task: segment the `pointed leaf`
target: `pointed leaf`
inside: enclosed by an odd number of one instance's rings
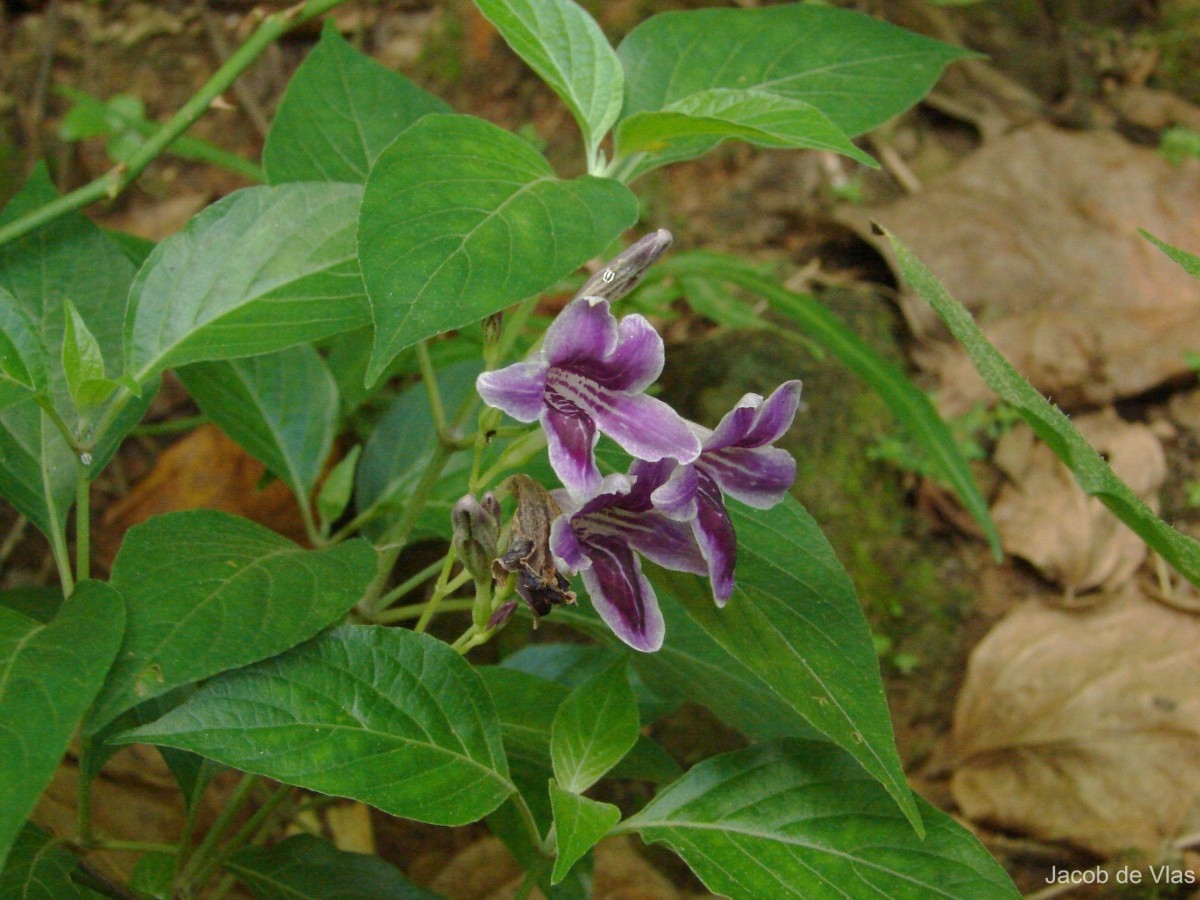
[[[278,352],[229,361],[199,363],[177,369],[178,375],[203,412],[238,443],[289,486],[301,504],[308,504],[336,435],[339,408],[337,386],[321,355],[307,343]]]
[[[38,393],[46,393],[48,389],[47,354],[34,321],[11,293],[0,286],[0,411]]]
[[[351,499],[358,460],[362,450],[362,445],[355,445],[332,469],[322,485],[316,501],[321,523],[326,533],[337,519],[344,513]]]
[[[630,179],[652,168],[702,155],[726,139],[739,139],[762,147],[818,149],[836,152],[873,167],[877,165],[873,159],[854,145],[841,129],[811,103],[762,90],[739,90],[727,88],[714,88],[683,97],[661,110],[639,112],[623,120],[617,132],[617,155],[622,158],[637,153],[651,154],[653,158],[635,167]]]
[[[1081,488],[1088,494],[1096,497],[1125,524],[1193,584],[1200,585],[1200,543],[1173,528],[1156,515],[1126,484],[1115,475],[1104,459],[1082,436],[1062,411],[1039,393],[999,352],[987,339],[968,310],[959,303],[913,253],[892,234],[884,231],[896,255],[901,272],[912,288],[930,303],[966,351],[986,384],[1017,411],[1054,453],[1074,474]]]
[[[587,176],[571,181],[559,181],[544,158],[525,141],[485,121],[467,116],[428,115],[403,133],[382,153],[368,180],[362,206],[359,237],[363,275],[370,296],[377,337],[366,379],[372,382],[398,352],[417,341],[477,321],[549,286],[601,251],[637,218],[637,201],[624,185],[610,179]]]
[[[1200,257],[1176,247],[1156,237],[1143,229],[1139,229],[1139,233],[1156,246],[1171,259],[1178,264],[1187,272],[1195,277],[1200,278]]]
[[[77,867],[78,859],[49,834],[32,823],[26,823],[14,842],[6,866],[0,863],[0,896],[8,900],[81,900],[95,896],[72,881],[71,874]]]
[[[105,378],[105,366],[99,345],[71,300],[65,300],[64,328],[61,361],[69,393],[77,409],[84,410],[95,406],[104,401],[116,387],[116,383]]]
[[[971,833],[925,801],[919,801],[920,813],[928,828],[923,839],[917,836],[877,784],[848,756],[827,743],[785,740],[712,758],[697,765],[632,818],[618,825],[617,832],[636,831],[646,840],[665,843],[680,854],[711,890],[736,900],[766,897],[817,900],[855,896],[918,900],[934,897],[964,900],[1018,900],[1019,895],[1008,876]]]
[[[119,656],[89,719],[88,732],[94,733],[126,709],[179,686],[280,653],[338,620],[362,595],[376,571],[376,552],[362,540],[310,552],[253,522],[221,512],[197,510],[159,516],[129,530],[114,563],[110,580],[124,595],[128,608],[128,628]]]
[[[0,608],[0,816],[0,869],[13,841],[62,758],[79,721],[98,692],[120,644],[125,622],[124,606],[118,592],[101,582],[85,581],[78,584],[56,618],[46,626],[6,609]]]
[[[413,884],[398,869],[378,857],[339,850],[328,842],[307,834],[298,834],[270,847],[250,847],[239,851],[226,862],[225,868],[251,889],[259,900],[392,900],[434,900],[437,896]]]
[[[551,878],[553,884],[558,884],[568,876],[576,862],[617,824],[621,817],[620,809],[611,804],[593,800],[561,788],[552,780],[549,787],[556,835],[557,853]]]
[[[495,709],[486,689],[468,663],[441,641],[405,629],[344,625],[274,658],[215,678],[183,705],[159,721],[127,733],[121,741],[151,743],[190,750],[236,768],[323,793],[360,800],[397,816],[435,824],[458,825],[474,821],[496,808],[513,791]]]
[[[378,156],[402,131],[426,113],[451,113],[449,106],[402,75],[387,68],[354,49],[341,35],[332,19],[327,20],[319,42],[292,76],[270,129],[263,152],[263,162],[269,183],[316,181],[363,183]]]
[[[811,4],[786,4],[749,9],[712,9],[663,13],[646,20],[628,35],[617,50],[626,72],[625,117],[647,110],[661,110],[686,97],[715,88],[764,91],[815,105],[841,130],[852,137],[876,127],[916,103],[931,88],[947,63],[973,54],[855,12]]]
[[[357,263],[356,227],[362,188],[346,184],[305,183],[241,189],[211,206],[154,249],[131,287],[124,328],[125,372],[141,381],[163,369],[199,361],[234,358],[266,353],[361,326],[369,316]]]
[[[619,115],[624,97],[624,76],[620,61],[595,20],[573,0],[476,0],[478,8],[496,27],[509,45],[559,96],[571,110],[580,127],[590,157]]]
[[[574,688],[560,705],[553,721],[550,748],[554,772],[559,785],[565,790],[580,794],[596,782],[625,756],[637,741],[640,723],[635,698],[628,679],[626,663],[623,659]]]

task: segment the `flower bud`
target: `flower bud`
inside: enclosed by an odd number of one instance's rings
[[[495,497],[490,492],[484,495],[482,503],[470,494],[465,495],[453,507],[451,514],[453,532],[452,545],[457,556],[476,581],[490,580],[492,560],[496,557],[500,526],[500,507]]]
[[[504,624],[513,614],[518,606],[517,601],[510,600],[503,603],[493,612],[487,624],[487,630],[494,629]]]

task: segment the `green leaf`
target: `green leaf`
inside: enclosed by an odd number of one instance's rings
[[[771,689],[779,699],[850,754],[885,787],[919,831],[920,822],[896,749],[873,640],[850,580],[815,522],[793,497],[769,510],[752,510],[730,500],[728,506],[739,547],[735,594],[723,610],[714,605],[707,582],[689,574],[654,572],[650,581],[669,590],[697,625]]]
[[[804,335],[828,350],[879,394],[905,429],[927,452],[940,477],[957,493],[964,506],[980,526],[997,560],[1002,557],[999,535],[991,518],[987,502],[980,492],[970,468],[947,425],[929,399],[901,369],[886,360],[813,297],[791,291],[734,258],[714,253],[694,252],[677,256],[665,263],[664,270],[685,277],[700,277],[731,282],[757,294],[767,301],[772,309],[796,323]]]
[[[171,900],[179,861],[178,854],[159,852],[146,852],[137,859],[128,887],[139,897],[145,895],[156,900]]]
[[[49,623],[57,614],[63,602],[62,591],[57,587],[26,585],[8,589],[0,592],[0,606],[21,614],[43,624]]]
[[[129,623],[121,652],[89,718],[88,731],[92,734],[125,710],[179,686],[280,653],[337,621],[362,595],[377,569],[374,548],[358,540],[311,552],[246,519],[216,511],[198,510],[161,515],[129,530],[114,563],[110,580],[126,599]]]
[[[288,85],[263,149],[263,161],[269,183],[312,181],[365,183],[370,169],[380,154],[402,131],[426,113],[451,113],[449,106],[402,75],[383,66],[351,47],[329,18],[322,33],[321,40],[296,71]]]
[[[500,666],[532,674],[543,679],[556,682],[568,688],[573,688],[602,670],[611,666],[622,654],[612,648],[598,645],[574,643],[545,643],[528,645],[504,658]],[[677,705],[666,700],[650,688],[635,670],[629,673],[632,688],[638,704],[640,719],[646,723],[654,722],[676,709]]]
[[[499,722],[488,692],[469,664],[440,640],[404,629],[343,625],[275,658],[217,677],[176,710],[155,723],[125,734],[121,742],[146,742],[190,750],[236,768],[323,793],[360,800],[394,815],[434,824],[462,825],[485,816],[514,791],[503,749]]]
[[[356,467],[362,450],[362,445],[355,445],[332,469],[322,485],[316,501],[322,528],[328,533],[332,525],[345,511],[350,501],[353,490]]]
[[[392,900],[433,900],[437,896],[413,884],[396,868],[378,857],[339,850],[328,842],[307,834],[298,834],[270,847],[249,847],[233,855],[224,867],[251,889],[259,900]]]
[[[47,355],[35,323],[10,292],[0,287],[0,411],[39,393],[46,393],[48,388]]]
[[[1165,254],[1191,275],[1200,279],[1200,257],[1175,247],[1156,237],[1143,229],[1139,229],[1140,234],[1160,249]]]
[[[948,62],[974,54],[904,30],[862,14],[814,4],[787,4],[749,9],[710,9],[658,14],[639,25],[622,42],[617,52],[625,67],[627,91],[623,118],[648,110],[662,110],[694,94],[718,88],[768,92],[815,106],[839,129],[852,137],[876,127],[916,103],[929,91]]]
[[[71,879],[71,874],[77,867],[78,859],[50,835],[32,823],[26,823],[14,841],[6,866],[0,862],[0,896],[8,900],[81,900],[95,895],[85,891]]]
[[[571,0],[477,0],[476,4],[487,19],[492,22],[513,50],[552,88],[571,110],[583,134],[589,160],[593,159],[600,142],[619,116],[624,96],[624,76],[620,61],[597,23],[585,10]]]
[[[202,410],[241,446],[288,485],[302,505],[309,504],[318,479],[336,436],[339,408],[337,384],[319,353],[306,343],[279,352],[229,361],[199,363],[177,369],[177,374]]]
[[[1122,481],[1113,473],[1104,459],[1076,430],[1066,415],[1038,392],[989,342],[967,309],[952,297],[935,277],[898,238],[885,230],[905,279],[935,310],[969,355],[985,383],[1016,410],[1053,452],[1074,474],[1077,482],[1087,494],[1098,497],[1105,506],[1193,584],[1200,585],[1200,544],[1166,524]]]
[[[618,826],[618,832],[635,831],[648,841],[665,843],[680,854],[711,890],[736,900],[768,897],[819,900],[855,896],[918,900],[936,897],[969,900],[1018,900],[1019,895],[1006,873],[967,830],[924,801],[918,803],[928,831],[922,840],[915,834],[884,793],[854,761],[827,743],[783,741],[712,758],[697,765],[638,813]]]
[[[108,585],[93,581],[82,581],[51,623],[43,625],[4,608],[0,608],[0,722],[6,723],[0,730],[0,868],[13,841],[60,761],[81,717],[97,694],[120,645],[126,617],[121,596]]]
[[[71,300],[65,300],[65,324],[61,359],[69,393],[78,410],[83,411],[97,406],[110,396],[116,387],[116,383],[104,377],[105,367],[99,345]]]
[[[565,879],[577,861],[615,826],[621,818],[620,810],[615,805],[590,799],[559,787],[552,779],[549,788],[555,826],[557,853],[551,878],[552,883],[557,884]]]
[[[166,368],[199,361],[234,358],[266,353],[361,326],[369,316],[357,262],[356,227],[361,188],[356,185],[305,183],[241,189],[211,206],[154,249],[131,287],[125,322],[125,372],[140,382]]]
[[[559,706],[552,725],[550,748],[553,768],[558,784],[565,790],[579,794],[593,785],[626,755],[637,741],[640,726],[636,702],[627,675],[627,663],[623,660],[595,675],[572,690]]]
[[[839,127],[811,103],[759,89],[714,88],[686,96],[657,111],[642,111],[623,119],[616,135],[617,157],[628,157],[635,153],[653,154],[653,159],[640,164],[627,178],[631,179],[654,167],[702,155],[726,139],[738,139],[767,148],[797,148],[827,150],[845,155],[871,167],[878,167],[873,158],[855,146]]]
[[[479,118],[430,114],[403,133],[382,153],[366,184],[359,229],[362,268],[376,329],[376,341],[367,375],[368,383],[404,348],[420,340],[476,321],[546,288],[600,252],[637,219],[637,199],[616,180],[586,176],[570,181],[558,181],[546,160],[524,140]]]

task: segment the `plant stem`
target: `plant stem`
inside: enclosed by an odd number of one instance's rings
[[[0,227],[0,245],[7,243],[59,217],[102,199],[114,199],[137,178],[146,167],[208,110],[211,105],[266,48],[286,32],[339,5],[345,0],[307,0],[302,4],[268,15],[242,46],[237,49],[200,90],[165,123],[127,160],[88,184]]]
[[[389,624],[410,619],[418,619],[424,615],[431,603],[427,602],[384,610],[376,617],[375,621],[380,624]],[[473,609],[474,600],[448,600],[439,602],[436,611],[438,613],[469,611]]]
[[[81,582],[90,577],[90,487],[89,466],[77,459],[76,494],[76,581]]]
[[[91,850],[136,852],[143,853],[150,852],[174,855],[179,853],[178,846],[171,844],[147,842],[118,840],[103,838],[94,838],[86,847]]]
[[[416,344],[415,350],[419,368],[428,397],[435,426],[439,439],[445,443],[447,440],[445,411],[432,361],[429,353],[427,341],[422,341]]]
[[[94,840],[91,819],[91,805],[90,780],[87,776],[87,763],[91,740],[81,736],[79,759],[82,764],[78,768],[77,827],[80,845],[89,846]]]
[[[259,780],[258,776],[245,774],[226,802],[224,807],[198,847],[189,857],[176,876],[176,889],[192,884],[198,871],[204,867],[222,838],[229,830],[236,816]]]
[[[51,523],[50,535],[51,549],[64,597],[70,596],[74,589],[74,579],[63,527],[56,521]]]
[[[196,885],[204,885],[231,855],[251,841],[266,822],[268,818],[280,803],[292,794],[293,788],[289,785],[280,785],[251,817],[225,844],[219,851],[211,855],[208,861],[199,867],[193,880]]]
[[[137,426],[130,433],[135,436],[154,436],[174,434],[179,432],[192,430],[211,421],[207,415],[196,415],[183,417],[166,421]]]
[[[376,606],[381,610],[385,610],[389,605],[407,594],[429,579],[434,577],[442,570],[445,560],[445,556],[436,560],[379,598]],[[423,608],[425,603],[415,605]],[[377,621],[384,621],[382,618],[377,617]]]
[[[437,610],[441,602],[448,592],[449,575],[455,559],[455,553],[451,550],[447,553],[432,596],[420,618],[414,627],[417,632],[424,632]]]

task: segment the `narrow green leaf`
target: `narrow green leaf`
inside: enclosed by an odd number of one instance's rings
[[[621,819],[620,809],[611,804],[590,799],[559,787],[552,779],[549,786],[555,828],[557,853],[551,878],[552,883],[557,884],[566,878],[578,860],[614,827]]]
[[[1079,485],[1087,494],[1098,497],[1104,505],[1193,584],[1200,585],[1200,543],[1174,529],[1160,518],[1122,481],[1114,474],[1103,458],[1076,430],[1066,415],[1038,392],[989,342],[967,309],[954,299],[937,279],[898,238],[885,230],[905,279],[935,310],[967,352],[986,384],[1017,411],[1054,453],[1074,474]]]
[[[363,445],[355,445],[331,470],[322,485],[316,501],[321,524],[327,534],[332,525],[345,511],[350,501],[353,490],[356,468]]]
[[[400,74],[385,67],[354,49],[341,35],[332,19],[327,20],[318,45],[310,52],[291,79],[269,131],[263,153],[263,163],[270,184],[307,181],[364,183],[378,155],[406,128],[426,113],[451,113],[450,107]]]
[[[0,607],[0,722],[5,723],[0,729],[0,869],[10,846],[62,758],[75,728],[100,688],[119,647],[125,623],[125,611],[121,596],[112,588],[100,582],[86,581],[80,583],[54,620],[42,625],[7,609]]]
[[[1165,254],[1191,275],[1200,279],[1200,257],[1176,247],[1156,237],[1143,229],[1139,229],[1140,234],[1160,249]]]
[[[646,110],[661,110],[686,97],[715,88],[764,91],[815,105],[842,131],[851,136],[873,129],[916,103],[933,86],[946,64],[973,54],[855,12],[812,4],[788,4],[748,9],[712,9],[661,13],[640,24],[622,42],[617,52],[625,68],[627,89],[623,118]]]
[[[15,839],[6,865],[0,862],[0,896],[8,900],[82,900],[96,895],[86,892],[70,878],[79,860],[50,835],[32,823],[26,823]]]
[[[377,337],[366,379],[371,383],[399,351],[417,341],[476,321],[546,288],[601,251],[637,219],[637,199],[616,180],[587,176],[571,181],[558,181],[546,160],[524,140],[485,121],[468,116],[428,115],[404,132],[382,153],[366,184],[359,228],[362,270],[370,298]]]
[[[619,116],[624,96],[624,76],[620,61],[595,20],[573,0],[476,0],[476,5],[498,30],[512,49],[553,89],[571,110],[583,134],[589,158],[593,157],[600,142]]]
[[[225,432],[289,486],[302,505],[309,502],[336,435],[339,412],[337,384],[319,353],[311,345],[303,344],[279,352],[235,360],[199,363],[177,369],[177,374],[199,406]]]
[[[179,686],[280,653],[338,620],[362,595],[376,571],[376,553],[362,540],[310,552],[253,522],[221,512],[197,510],[159,516],[129,530],[114,563],[111,580],[128,604],[128,629],[118,658],[88,720],[88,733],[94,733],[125,710]]]
[[[728,139],[739,139],[762,147],[828,150],[842,154],[871,167],[878,167],[874,159],[854,145],[841,129],[818,108],[810,103],[760,89],[713,88],[683,97],[660,110],[639,112],[623,119],[616,134],[617,157],[627,157],[635,153],[649,154],[652,158],[637,166],[628,176],[629,180],[655,167],[699,156]]]
[[[154,724],[127,733],[118,741],[151,743],[189,750],[231,766],[318,792],[360,800],[397,816],[435,824],[462,825],[485,816],[514,791],[503,750],[499,721],[486,688],[468,663],[441,641],[405,629],[343,625],[272,659],[214,678],[183,705]]]
[[[356,228],[362,188],[346,184],[299,183],[239,190],[205,210],[154,249],[131,286],[124,327],[125,372],[140,382],[166,368],[199,361],[236,358],[270,352],[364,325],[369,315],[357,262]]]
[[[270,847],[250,847],[239,851],[226,863],[225,868],[253,891],[258,900],[392,900],[434,900],[437,896],[413,884],[398,869],[376,856],[342,851],[325,841],[307,834],[298,834]]]
[[[962,900],[1018,900],[1020,895],[1006,874],[970,832],[924,801],[918,801],[928,832],[920,839],[875,782],[850,758],[827,743],[782,741],[716,757],[699,764],[616,830],[635,831],[648,841],[665,843],[682,856],[710,890],[737,900],[759,900],[764,897],[820,900],[853,896],[886,897],[892,900],[927,900],[934,897]]]
[[[559,706],[552,727],[550,749],[555,776],[562,789],[580,794],[594,784],[626,755],[637,741],[639,728],[637,704],[628,680],[627,663],[623,660],[590,678],[572,690]]]
[[[99,345],[71,300],[65,300],[65,323],[61,357],[62,366],[70,395],[77,409],[82,411],[99,405],[116,389],[116,382],[104,378],[105,366]]]
[[[901,424],[926,451],[941,477],[958,495],[964,506],[980,526],[997,561],[1002,555],[999,536],[975,479],[950,430],[929,399],[902,370],[883,358],[813,297],[790,291],[742,262],[720,254],[696,252],[678,256],[664,263],[666,270],[686,276],[727,280],[763,297],[773,309],[796,323],[805,335],[829,351],[880,395]]]

